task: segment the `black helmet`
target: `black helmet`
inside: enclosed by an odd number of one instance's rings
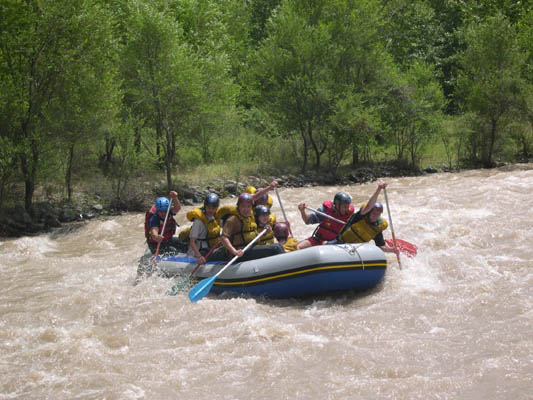
[[[219,207],[219,196],[215,193],[209,193],[205,198],[204,203],[204,207],[211,206]]]
[[[257,218],[261,215],[269,215],[270,213],[270,209],[267,207],[263,205],[257,205],[254,209],[254,214],[255,218]]]
[[[280,222],[275,224],[273,228],[275,238],[287,238],[289,235],[289,228],[287,223],[283,222]]]
[[[340,204],[350,204],[351,202],[351,196],[344,192],[338,192],[334,197],[334,203],[335,205]]]

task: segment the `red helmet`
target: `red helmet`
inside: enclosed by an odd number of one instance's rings
[[[287,223],[283,222],[280,222],[275,224],[273,228],[275,238],[287,238],[289,235],[289,227]]]
[[[245,193],[240,194],[238,198],[237,205],[238,205],[244,202],[247,202],[251,204],[253,203],[252,195],[248,193],[245,192]]]

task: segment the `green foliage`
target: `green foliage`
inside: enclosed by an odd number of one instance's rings
[[[521,76],[524,60],[524,56],[517,45],[515,29],[503,15],[497,15],[479,23],[472,23],[467,31],[466,38],[467,48],[461,56],[462,72],[458,81],[458,94],[464,111],[472,112],[475,116],[473,122],[473,136],[470,142],[471,147],[470,154],[472,162],[478,162],[487,167],[492,166],[495,152],[499,151],[505,140],[505,128],[515,116],[527,113],[527,103],[525,99],[526,94],[531,92],[531,87]]]
[[[104,11],[91,1],[73,2],[66,1],[48,2],[23,2],[10,0],[2,3],[2,21],[0,30],[2,38],[0,86],[6,90],[2,94],[4,107],[0,112],[7,117],[2,134],[10,138],[15,146],[26,188],[25,199],[26,208],[30,207],[37,182],[48,175],[52,175],[57,163],[52,162],[58,148],[54,145],[68,146],[63,136],[66,125],[58,121],[65,113],[74,114],[70,121],[79,119],[92,111],[86,107],[87,96],[100,82],[102,61],[108,55],[109,19]],[[87,85],[88,90],[83,90],[83,84]],[[69,108],[60,107],[61,103]]]
[[[531,1],[491,0],[462,1],[458,0],[292,0],[119,0],[41,1],[3,0],[0,6],[0,203],[6,199],[4,188],[19,184],[12,193],[24,192],[26,207],[30,206],[40,184],[50,188],[64,187],[69,200],[76,184],[104,173],[104,186],[112,187],[114,200],[119,203],[131,193],[131,179],[140,173],[165,174],[168,190],[182,170],[202,171],[221,170],[227,177],[269,171],[271,167],[306,170],[311,164],[337,174],[346,165],[393,158],[419,168],[431,151],[439,152],[448,164],[491,165],[495,159],[531,158],[533,115],[533,13]]]
[[[113,135],[116,145],[111,167],[107,171],[106,175],[108,179],[114,195],[113,201],[119,205],[124,199],[123,195],[127,192],[127,187],[132,177],[136,175],[138,172],[143,170],[144,163],[140,154],[136,151],[135,140],[135,135],[132,134],[135,130],[140,128],[139,123],[133,116],[127,115],[119,126],[113,130]]]
[[[339,152],[339,144],[348,137],[355,136],[338,129],[345,124],[334,117],[336,109],[341,109],[347,105],[367,106],[365,101],[351,102],[345,97],[352,97],[354,92],[367,99],[374,97],[373,88],[384,77],[388,59],[383,52],[378,35],[379,19],[378,4],[373,1],[340,1],[309,2],[303,1],[282,3],[277,13],[272,17],[268,30],[268,36],[262,43],[253,61],[254,67],[252,78],[256,99],[262,110],[270,116],[285,136],[292,137],[299,136],[303,144],[302,171],[307,169],[309,151],[313,153],[316,168],[321,167],[321,156],[328,151],[330,167],[335,167],[343,157]]]
[[[444,30],[442,25],[437,18],[435,10],[427,1],[419,1],[394,0],[385,2],[385,8],[384,13],[388,23],[383,25],[383,32],[388,49],[395,59],[396,63],[405,67],[414,62],[419,61],[431,64],[440,63],[442,55],[444,42],[443,41]]]
[[[523,76],[528,82],[533,84],[533,7],[528,13],[523,15],[523,16],[517,25],[517,38],[518,44],[526,59],[523,65]]]
[[[382,117],[386,125],[386,131],[391,137],[395,148],[396,158],[400,160],[409,160],[409,164],[413,167],[418,167],[425,147],[441,129],[442,117],[445,101],[440,84],[436,81],[435,73],[432,67],[423,63],[416,63],[398,78],[396,84],[392,87],[384,101]]]

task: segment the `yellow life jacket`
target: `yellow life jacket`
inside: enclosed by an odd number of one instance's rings
[[[216,215],[215,213],[215,218],[217,221],[224,220],[231,215],[236,215],[238,214],[238,210],[236,205],[221,205],[217,210]]]
[[[267,201],[266,207],[267,206],[270,210],[273,204],[273,200],[271,196],[270,195],[266,195],[268,196]]]
[[[385,230],[389,226],[386,220],[380,217],[376,222],[372,223],[368,222],[368,215],[365,215],[362,219],[357,222],[353,224],[347,229],[342,234],[339,238],[339,241],[343,243],[359,243],[368,242],[376,237],[380,233]],[[360,208],[363,209],[364,207]]]
[[[188,226],[184,228],[179,232],[178,237],[179,240],[185,243],[188,243],[190,239],[190,234],[191,226]]]
[[[285,252],[289,252],[297,250],[297,246],[298,242],[294,237],[289,237],[286,242],[282,245],[285,251]]]
[[[243,247],[247,244],[251,242],[257,235],[257,224],[256,224],[252,212],[248,217],[244,217],[240,214],[236,205],[227,205],[219,207],[217,211],[215,219],[225,221],[230,215],[236,216],[240,220],[241,224],[241,228],[240,232],[233,235],[241,235],[243,242]],[[231,237],[230,240],[233,245],[234,241],[234,237]],[[238,245],[240,248],[241,244]]]
[[[213,247],[220,239],[220,226],[218,223],[216,218],[210,220],[205,213],[201,208],[196,208],[189,211],[186,215],[187,219],[192,222],[196,219],[202,220],[207,229],[207,237],[203,238],[197,238],[198,240],[207,242],[209,248]],[[186,233],[188,237],[190,234],[190,226]],[[178,235],[181,236],[183,231]]]

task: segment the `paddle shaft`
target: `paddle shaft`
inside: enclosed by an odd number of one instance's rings
[[[281,199],[279,194],[277,188],[275,188],[275,192],[279,202],[280,206],[284,219],[287,224],[289,231],[291,237],[293,237],[292,231],[288,222]]]
[[[191,302],[196,302],[202,299],[206,295],[208,294],[215,281],[217,277],[236,261],[240,256],[237,255],[231,259],[229,263],[224,266],[220,271],[213,276],[202,280],[189,291],[189,298]],[[242,251],[245,252],[262,236],[267,232],[265,228],[261,233],[252,240]]]
[[[173,204],[172,203],[172,198],[170,198],[169,206],[168,206],[163,225],[161,232],[162,233],[164,233],[166,224],[169,216],[170,210]],[[161,243],[161,240],[157,245],[153,260],[152,259],[152,264],[155,264],[159,251]],[[157,208],[156,211],[157,213]]]
[[[347,221],[343,221],[333,217],[329,215],[318,210],[316,210],[310,207],[306,206],[306,208],[313,212],[314,212],[325,217],[342,224],[345,225]]]
[[[390,210],[386,188],[383,188],[384,195],[387,207],[388,215],[391,227],[392,236],[395,250],[396,249],[398,249],[396,241],[394,228]],[[399,268],[402,269],[399,252],[396,253],[398,264],[399,264]]]
[[[173,296],[177,294],[182,288],[192,277],[197,270],[202,264],[198,262],[197,264],[188,276],[183,280],[180,283],[173,285],[168,293],[168,295]],[[204,257],[206,261],[209,256],[222,242],[219,240],[206,254]]]
[[[252,246],[265,234],[267,230],[265,228],[261,233],[254,238],[250,243],[243,248],[243,252],[245,252]],[[218,277],[218,276],[232,264],[241,256],[237,255],[231,259],[229,263],[224,266],[221,270],[214,275],[214,278]]]

